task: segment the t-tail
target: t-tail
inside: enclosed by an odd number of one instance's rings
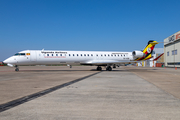
[[[134,61],[138,61],[147,60],[151,58],[152,58],[152,53],[154,48],[157,43],[158,45],[158,42],[153,40],[150,40],[147,45],[143,51],[133,51],[132,53],[134,60]]]

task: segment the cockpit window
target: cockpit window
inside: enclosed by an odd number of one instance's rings
[[[19,55],[19,53],[17,53],[13,56],[15,56]]]
[[[19,56],[17,55],[24,56],[25,56],[25,53],[17,53],[13,56]]]
[[[25,55],[25,53],[20,53],[20,55]]]

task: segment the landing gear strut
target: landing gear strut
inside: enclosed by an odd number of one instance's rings
[[[113,68],[116,68],[116,65],[114,63]]]
[[[19,71],[19,69],[17,65],[15,67],[15,71]]]
[[[106,70],[108,71],[112,71],[112,70],[111,66],[107,66]]]
[[[97,69],[97,71],[101,71],[102,69],[102,67],[98,66]]]

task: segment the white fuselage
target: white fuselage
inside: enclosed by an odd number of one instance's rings
[[[132,62],[133,59],[132,52],[110,52],[92,51],[67,51],[41,50],[24,50],[26,51],[22,51],[9,58],[2,62],[12,65],[39,65],[58,64],[67,64],[71,65],[75,64],[92,65],[105,65],[110,64],[108,65],[116,64],[127,63]]]

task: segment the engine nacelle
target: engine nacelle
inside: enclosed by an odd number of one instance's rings
[[[134,58],[139,58],[145,56],[145,54],[141,51],[133,51],[132,54]]]

